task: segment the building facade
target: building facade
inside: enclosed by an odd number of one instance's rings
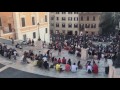
[[[99,30],[99,24],[100,20],[99,18],[101,14],[100,12],[50,12],[50,33],[59,33],[72,34],[76,34],[76,35],[80,34],[81,30],[83,32],[87,32],[91,34],[91,33],[94,34],[98,34]]]
[[[12,38],[16,38],[14,26],[13,13],[11,12],[0,12],[0,37],[7,38],[7,39]]]
[[[80,33],[82,31],[89,34],[99,34],[100,33],[100,29],[99,25],[100,21],[101,12],[80,12],[79,15],[79,25]]]
[[[43,41],[50,42],[50,38],[49,25],[49,12],[0,12],[1,26],[1,32],[4,32],[0,34],[2,35],[1,36],[2,38],[6,38],[7,39],[12,38],[20,40],[26,40],[30,38],[31,39],[35,39],[33,40],[37,41],[40,35],[40,39]],[[8,20],[11,24],[12,30],[9,29]],[[7,31],[7,34],[9,34],[8,37],[6,37],[4,31]],[[11,18],[9,21],[9,17],[11,16]],[[7,26],[7,29],[4,30],[4,28],[6,28]],[[6,25],[5,23],[6,21]],[[11,33],[13,34],[10,34]]]
[[[79,20],[78,13],[79,12],[51,12],[50,15],[50,30],[52,34],[53,32],[56,33],[70,33],[72,31],[73,34],[75,34],[75,32],[79,30],[78,23],[79,23],[78,18]]]

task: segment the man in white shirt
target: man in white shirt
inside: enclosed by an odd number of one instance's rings
[[[15,61],[16,59],[17,53],[18,52],[14,51],[14,57],[13,55],[14,59]]]
[[[92,65],[91,67],[90,62],[87,67],[87,71],[89,74],[89,71],[92,72]]]
[[[77,72],[77,70],[78,68],[76,64],[74,63],[71,67],[71,71],[73,72]]]
[[[104,58],[104,54],[102,52],[101,57],[102,61]]]

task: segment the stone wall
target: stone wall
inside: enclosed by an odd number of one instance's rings
[[[120,78],[120,73],[119,75],[120,69],[120,68],[117,68],[117,70],[114,66],[110,66],[109,74],[108,78]]]

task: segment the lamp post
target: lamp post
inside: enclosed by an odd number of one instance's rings
[[[114,63],[115,68],[120,68],[120,21],[119,23],[119,27],[116,27],[116,28],[118,31],[118,42],[119,46],[117,56],[117,58]]]
[[[40,24],[38,22],[37,26],[38,24],[38,41],[42,40],[40,39],[40,35],[39,28]]]
[[[44,34],[44,44],[45,42],[45,32]]]

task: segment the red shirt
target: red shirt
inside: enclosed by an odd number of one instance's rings
[[[62,63],[65,64],[66,64],[66,59],[62,59]]]
[[[61,61],[62,60],[58,59],[58,63],[61,63]]]
[[[70,66],[71,65],[67,64],[65,66],[65,71],[70,71]]]
[[[93,73],[97,74],[98,72],[98,67],[95,63],[93,66]]]

